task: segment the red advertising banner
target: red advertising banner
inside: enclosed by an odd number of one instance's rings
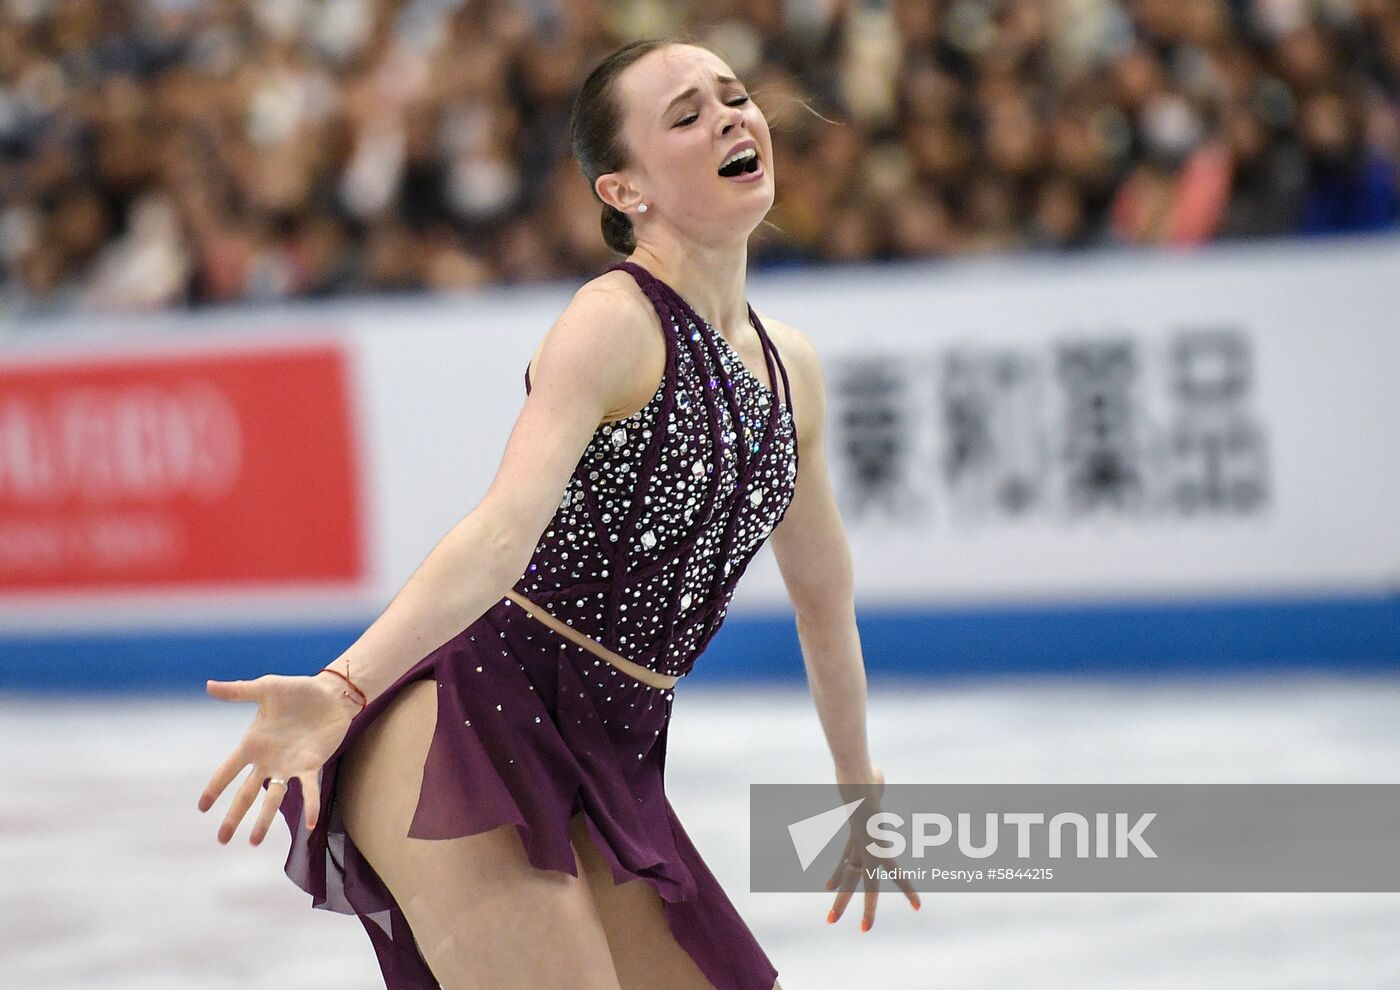
[[[364,566],[359,462],[345,356],[338,344],[56,359],[0,369],[0,592],[163,587],[235,582],[344,581],[361,578]]]

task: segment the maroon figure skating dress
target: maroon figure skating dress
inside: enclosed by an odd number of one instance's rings
[[[280,808],[293,837],[285,873],[323,909],[359,916],[372,941],[388,990],[437,990],[400,907],[346,833],[336,802],[336,777],[341,755],[409,682],[431,677],[438,683],[438,715],[409,837],[446,840],[514,823],[532,865],[579,875],[569,837],[569,821],[580,810],[617,883],[643,878],[658,890],[672,935],[718,990],[771,990],[778,973],[686,835],[663,790],[667,731],[675,693],[639,681],[550,628],[505,596],[457,635],[418,662],[356,716],[343,743],[323,767],[318,827],[305,831],[301,783],[293,777]],[[668,351],[664,379],[647,405],[626,419],[598,426],[514,591],[623,657],[664,674],[685,676],[720,627],[736,583],[791,502],[797,470],[797,449],[786,368],[756,313],[747,311],[762,345],[769,382],[782,382],[780,397],[746,367],[729,344],[670,287],[633,262],[612,265],[630,272],[656,308]]]

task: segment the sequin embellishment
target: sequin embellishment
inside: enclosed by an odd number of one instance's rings
[[[666,369],[657,391],[645,406],[627,419],[601,425],[589,442],[515,590],[619,654],[660,673],[684,676],[722,623],[735,586],[749,562],[784,515],[796,488],[797,447],[786,368],[756,313],[749,307],[749,321],[762,347],[769,381],[782,384],[781,397],[746,366],[730,344],[671,288],[638,265],[623,261],[611,267],[629,271],[655,306],[666,338]]]

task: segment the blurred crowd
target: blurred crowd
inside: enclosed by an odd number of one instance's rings
[[[600,206],[570,156],[568,125],[574,91],[599,58],[630,37],[684,34],[716,50],[738,73],[773,127],[777,203],[749,246],[751,267],[1119,244],[1188,246],[1223,239],[1375,230],[1400,226],[1400,0],[473,0],[0,0],[0,307],[11,312],[57,308],[134,309],[586,277],[616,259],[599,234]]]

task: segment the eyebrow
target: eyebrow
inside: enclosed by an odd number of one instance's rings
[[[678,103],[698,93],[698,87],[690,87],[673,98],[667,105],[663,111],[663,115],[667,114]],[[715,79],[722,84],[738,82],[736,78],[720,74],[716,74]]]

